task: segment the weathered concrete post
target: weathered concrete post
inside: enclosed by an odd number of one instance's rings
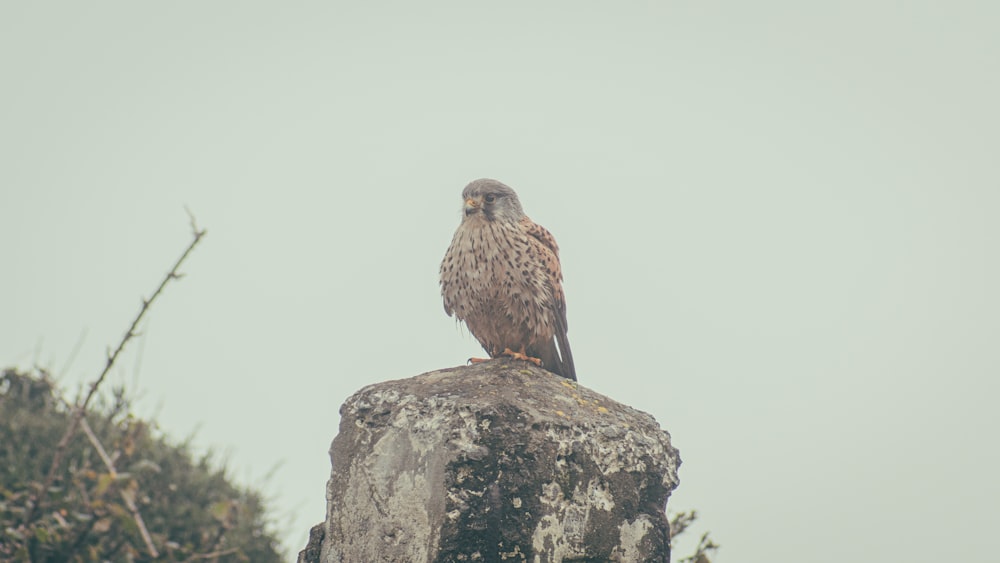
[[[524,362],[495,360],[481,364],[432,372],[412,378],[370,385],[355,394],[342,405],[340,431],[330,448],[333,468],[327,488],[327,520],[312,530],[309,545],[299,554],[300,563],[435,563],[460,561],[554,563],[610,561],[644,563],[669,562],[669,528],[665,513],[666,500],[677,485],[680,460],[667,435],[650,416]]]

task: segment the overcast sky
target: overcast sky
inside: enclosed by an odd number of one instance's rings
[[[717,561],[983,561],[992,556],[1000,497],[998,433],[1000,177],[1000,10],[995,2],[783,1],[666,2],[123,2],[0,2],[0,364],[51,367],[70,389],[99,373],[105,355],[190,238],[186,204],[209,234],[156,307],[112,378],[142,395],[137,408],[177,441],[197,431],[196,447],[223,450],[238,480],[256,485],[280,462],[268,485],[289,552],[304,547],[309,526],[323,520],[329,444],[337,431],[339,405],[361,386],[460,364],[482,350],[441,308],[436,269],[460,218],[460,189],[473,178],[494,177],[517,189],[527,214],[553,232],[561,246],[572,345],[581,384],[654,415],[670,433],[684,460],[671,510],[696,509],[723,548]]]

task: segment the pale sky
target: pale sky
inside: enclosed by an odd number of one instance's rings
[[[581,384],[654,415],[682,452],[681,485],[669,502],[672,510],[698,509],[702,516],[692,536],[708,528],[723,546],[718,562],[983,561],[993,557],[998,486],[1000,275],[996,247],[1000,237],[1000,9],[995,2],[701,1],[686,2],[123,2],[0,2],[0,265],[0,365],[50,366],[69,389],[99,374],[106,348],[113,345],[190,237],[185,204],[209,232],[112,377],[142,395],[137,408],[177,441],[196,431],[196,447],[222,450],[239,481],[256,485],[280,462],[267,485],[291,557],[324,514],[329,444],[337,431],[339,404],[364,385],[460,364],[482,350],[441,308],[436,269],[460,218],[460,189],[473,178],[494,177],[517,189],[527,214],[553,232],[561,246],[571,339]]]

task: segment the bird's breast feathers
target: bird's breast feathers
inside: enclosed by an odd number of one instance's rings
[[[531,238],[520,224],[493,222],[466,222],[459,227],[441,265],[441,280],[446,312],[456,311],[462,319],[482,308],[493,309],[490,302],[497,301],[529,308],[550,305],[551,293],[547,262],[541,254],[544,250],[538,245],[532,245]],[[507,315],[521,316],[515,311],[506,310]]]

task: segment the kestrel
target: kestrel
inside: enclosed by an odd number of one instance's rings
[[[445,311],[463,321],[491,358],[505,355],[534,362],[561,376],[576,381],[576,375],[567,335],[566,307],[561,283],[562,277],[557,245],[550,232],[527,217],[514,190],[499,181],[480,178],[468,184],[462,192],[464,214],[440,267],[440,280]]]

